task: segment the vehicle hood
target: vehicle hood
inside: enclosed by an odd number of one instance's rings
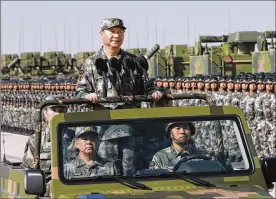
[[[215,188],[201,187],[173,187],[161,188],[150,190],[128,190],[112,191],[104,193],[96,193],[92,194],[90,193],[63,195],[59,198],[78,198],[87,199],[98,198],[96,199],[105,198],[116,198],[120,199],[129,198],[185,198],[193,199],[201,198],[229,198],[233,199],[244,198],[273,198],[269,195],[268,191],[260,187],[256,186],[241,185],[233,187],[223,185]]]

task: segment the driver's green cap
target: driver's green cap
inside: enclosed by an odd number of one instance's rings
[[[97,127],[92,126],[89,126],[85,127],[77,127],[75,133],[75,137],[77,138],[83,134],[86,133],[95,133],[97,136],[98,132]]]

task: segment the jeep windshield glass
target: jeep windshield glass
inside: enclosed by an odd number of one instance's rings
[[[156,176],[160,171],[170,173],[180,172],[190,174],[197,174],[201,176],[208,175],[227,175],[235,173],[242,173],[249,172],[253,168],[244,137],[240,124],[239,119],[233,116],[224,118],[204,117],[196,120],[192,118],[178,118],[142,119],[138,119],[102,122],[91,122],[80,126],[75,124],[65,123],[59,124],[58,128],[59,134],[59,164],[63,171],[63,177],[68,180],[85,179],[91,177],[91,180],[97,176],[126,176],[134,178]]]

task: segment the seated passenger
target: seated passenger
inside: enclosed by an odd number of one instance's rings
[[[120,175],[119,170],[113,162],[108,162],[100,157],[97,152],[99,144],[98,134],[96,127],[77,127],[75,135],[75,146],[79,151],[78,155],[72,161],[65,164],[64,167],[64,176],[69,179],[72,178],[90,177],[108,175]]]
[[[135,139],[132,135],[133,133],[133,129],[128,125],[112,125],[108,126],[102,126],[99,130],[99,137],[101,141],[100,146],[99,144],[98,154],[103,158],[107,160],[122,162],[120,164],[120,168],[119,168],[121,172],[124,176],[133,175],[135,171],[134,159],[135,157],[134,153],[135,151]]]
[[[151,169],[167,169],[171,170],[176,164],[176,163],[184,157],[187,157],[191,155],[200,155],[199,151],[190,143],[192,143],[191,136],[195,134],[195,129],[194,125],[190,122],[181,122],[177,123],[169,123],[166,128],[166,132],[169,138],[170,137],[172,141],[172,142],[171,146],[160,151],[159,151],[154,155],[149,167]]]

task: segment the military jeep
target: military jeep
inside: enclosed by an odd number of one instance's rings
[[[98,110],[83,112],[73,112],[55,115],[51,123],[51,176],[46,175],[40,166],[41,128],[41,111],[45,106],[61,104],[67,105],[74,104],[90,104],[86,99],[72,99],[44,101],[37,108],[36,148],[33,169],[24,170],[19,164],[0,164],[1,188],[1,198],[148,198],[273,198],[273,184],[276,180],[276,159],[271,158],[260,161],[256,154],[249,129],[243,112],[239,108],[227,106],[213,106],[212,102],[207,96],[200,94],[175,94],[163,98],[162,100],[166,106],[170,100],[207,100],[209,106],[191,107],[154,106],[150,108],[141,108],[106,110]],[[70,178],[65,175],[66,165],[78,157],[78,150],[74,150],[69,156],[70,146],[74,146],[74,140],[64,141],[66,129],[75,129],[79,127],[92,127],[96,128],[100,141],[99,146],[94,148],[101,157],[107,159],[119,168],[120,174],[112,175],[106,171],[101,175],[79,175],[75,173]],[[167,128],[169,123],[188,122],[194,126],[193,135],[186,141],[191,146],[195,147],[200,153],[194,154],[188,152],[188,156],[178,157],[179,153],[174,153],[175,160],[157,167],[156,162],[152,161],[157,152],[172,151],[171,138]],[[136,96],[125,98],[103,98],[100,103],[135,102],[153,102],[150,96]]]

